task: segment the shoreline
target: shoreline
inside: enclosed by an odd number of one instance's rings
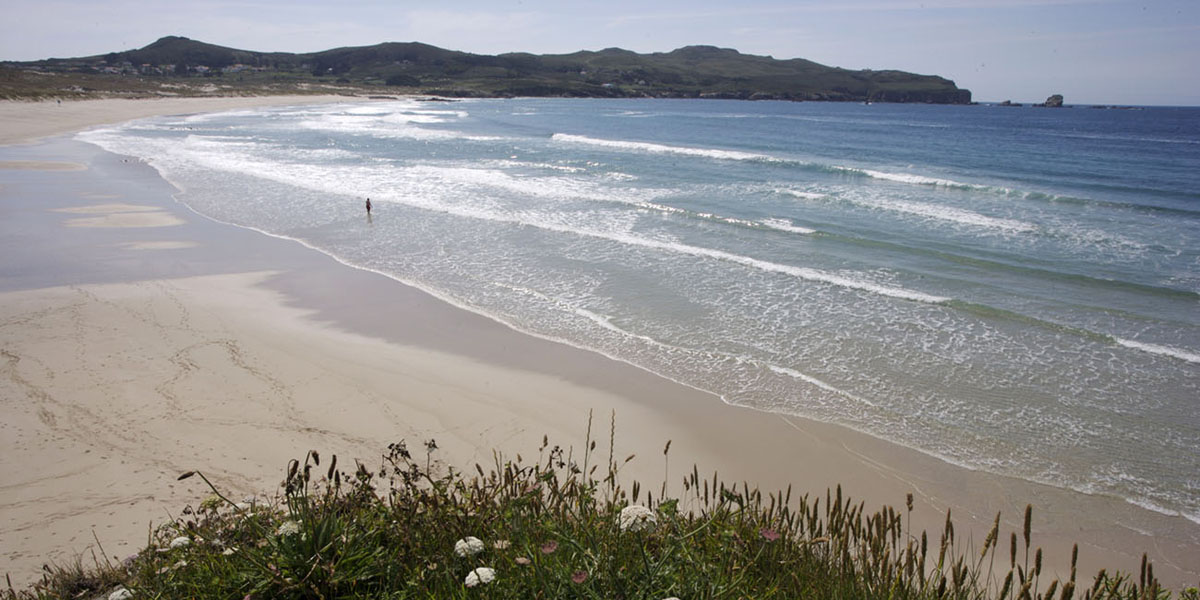
[[[151,462],[115,438],[104,449],[156,476],[128,482],[139,493],[106,497],[106,510],[133,496],[135,508],[99,515],[79,503],[70,523],[81,546],[92,543],[82,524],[145,534],[147,514],[175,511],[208,495],[202,487],[174,485],[173,475],[196,467],[207,472],[238,448],[249,467],[223,467],[221,482],[270,494],[288,460],[326,441],[371,463],[390,441],[428,434],[442,445],[448,463],[491,462],[490,447],[531,454],[548,433],[552,442],[582,447],[588,407],[594,410],[593,439],[604,439],[608,409],[616,410],[617,455],[638,454],[626,473],[656,491],[665,470],[674,481],[692,465],[774,491],[793,483],[799,495],[838,485],[870,506],[901,506],[909,490],[917,497],[916,528],[927,528],[935,538],[950,507],[961,538],[983,539],[997,510],[1003,511],[1001,536],[1020,528],[1025,502],[1034,503],[1034,543],[1047,549],[1047,570],[1064,572],[1073,541],[1079,541],[1081,578],[1101,567],[1136,571],[1142,550],[1150,552],[1160,579],[1174,587],[1195,582],[1199,542],[1182,518],[1151,514],[1126,503],[974,471],[845,428],[726,405],[717,398],[599,354],[524,334],[377,273],[350,267],[304,246],[202,218],[173,200],[174,189],[149,168],[74,141],[54,140],[34,146],[0,149],[0,158],[83,165],[85,169],[0,168],[0,197],[15,218],[2,229],[12,244],[26,245],[11,254],[22,275],[0,277],[4,328],[0,329],[8,367],[2,384],[28,398],[31,384],[60,402],[48,409],[64,422],[81,407],[94,416],[106,409],[103,398],[81,399],[87,386],[126,390],[140,399],[124,409],[126,419],[162,414],[163,384],[185,402],[176,408],[185,416],[195,411],[186,404],[222,403],[207,395],[206,385],[265,402],[290,387],[299,420],[279,422],[270,410],[247,414],[239,425],[207,417],[191,423],[219,440],[188,464],[162,447]],[[61,448],[39,446],[52,460],[26,448],[0,461],[5,480],[19,482],[32,461],[65,474],[42,497],[24,498],[19,483],[0,490],[0,511],[33,527],[56,497],[93,489],[108,477],[120,479],[107,458],[92,465],[102,473],[75,473],[70,467],[112,434],[93,430],[89,440],[58,432]],[[104,367],[128,378],[72,371],[63,355],[141,356],[142,363]],[[140,311],[148,318],[123,321],[124,326],[70,348],[70,328]],[[153,226],[78,226],[63,231],[71,219],[165,213]],[[11,327],[13,306],[59,306],[71,318],[34,320],[40,327]],[[336,396],[363,415],[338,416],[298,382]],[[46,442],[43,415],[30,411],[22,423],[31,442]],[[143,430],[160,445],[183,433],[165,424]],[[238,436],[275,424],[248,451]],[[8,564],[29,563],[38,548],[23,548]],[[174,332],[169,345],[147,348],[162,331]],[[238,407],[221,405],[225,421],[243,418]],[[72,549],[47,542],[46,552],[67,558]],[[409,426],[409,436],[390,436],[387,427]],[[672,440],[670,462],[659,457],[666,440]],[[247,356],[258,360],[257,377],[245,367]],[[180,328],[185,314],[200,333]],[[132,347],[107,338],[137,338]],[[112,204],[142,207],[124,213]],[[140,518],[137,529],[119,521]],[[44,335],[56,326],[55,343]],[[31,575],[37,564],[16,571]],[[144,366],[154,377],[137,377]],[[233,346],[206,342],[232,339]]]

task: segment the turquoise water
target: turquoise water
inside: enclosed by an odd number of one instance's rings
[[[209,218],[300,241],[351,265],[384,273],[527,332],[588,348],[719,395],[729,403],[838,423],[963,465],[1128,501],[1200,521],[1200,109],[1113,110],[714,101],[521,99],[453,102],[378,102],[159,118],[83,133],[79,138],[148,161],[180,189],[179,200]],[[376,208],[369,220],[362,206],[367,196]]]

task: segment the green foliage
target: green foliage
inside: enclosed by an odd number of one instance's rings
[[[395,75],[388,76],[386,80],[386,85],[391,86],[415,87],[420,85],[420,80],[414,77],[402,74],[393,74]]]
[[[1153,566],[1144,560],[1139,576],[1099,573],[1090,584],[1076,582],[1073,559],[1070,579],[1046,581],[1041,577],[1042,551],[1031,547],[1028,508],[1023,535],[1001,545],[998,516],[981,549],[965,552],[957,543],[950,515],[938,541],[905,530],[912,507],[911,495],[904,514],[886,506],[872,513],[836,489],[815,497],[792,498],[790,490],[773,494],[701,476],[695,467],[683,478],[681,498],[654,497],[635,482],[629,489],[619,483],[619,467],[610,442],[607,460],[600,460],[590,436],[582,456],[544,441],[534,462],[494,455],[492,467],[468,473],[433,469],[436,442],[425,442],[423,457],[414,457],[403,442],[391,445],[376,471],[358,463],[351,471],[338,470],[336,456],[323,469],[316,451],[289,463],[281,496],[267,504],[235,504],[209,483],[215,495],[156,531],[149,546],[122,566],[59,569],[29,590],[4,592],[4,599],[103,597],[120,584],[136,598],[270,598],[289,599],[380,598],[557,598],[614,599],[833,598],[1055,600],[1164,600],[1171,597],[1154,579]],[[1181,600],[1200,600],[1195,587],[1180,592]]]

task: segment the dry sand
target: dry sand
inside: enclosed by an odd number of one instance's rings
[[[306,310],[287,307],[281,295],[262,286],[268,272],[111,284],[59,287],[8,293],[0,296],[0,329],[3,333],[0,389],[8,400],[1,432],[6,441],[0,507],[4,512],[5,560],[16,573],[27,576],[48,558],[61,560],[90,544],[93,529],[109,551],[122,557],[136,550],[149,527],[208,495],[201,486],[176,484],[173,476],[194,467],[237,494],[273,494],[286,462],[310,448],[375,465],[389,441],[437,439],[443,455],[459,465],[490,464],[492,447],[514,447],[532,451],[543,433],[574,439],[586,423],[588,407],[607,413],[622,400],[609,393],[564,382],[552,376],[519,371],[322,327],[305,320]],[[623,436],[658,438],[659,433],[639,422],[622,420]]]
[[[953,509],[961,541],[973,534],[978,545],[997,510],[1003,512],[1003,536],[1018,528],[1025,503],[1035,504],[1035,540],[1046,546],[1049,570],[1062,572],[1073,540],[1081,543],[1082,574],[1102,566],[1136,570],[1142,551],[1149,552],[1161,579],[1172,585],[1196,582],[1200,554],[1195,525],[1115,501],[970,471],[843,428],[726,406],[716,398],[600,356],[518,333],[378,275],[351,269],[301,246],[206,221],[171,201],[169,187],[141,164],[127,164],[80,143],[0,148],[0,175],[0,249],[8,258],[0,277],[0,437],[0,566],[19,586],[31,582],[44,562],[64,563],[102,542],[108,554],[124,557],[141,547],[149,529],[208,495],[201,481],[175,482],[177,473],[198,468],[233,495],[273,495],[287,461],[312,448],[376,466],[387,444],[405,438],[413,448],[430,437],[438,441],[437,458],[461,468],[492,461],[492,449],[534,455],[543,435],[581,449],[589,411],[595,415],[594,437],[607,441],[609,415],[615,413],[617,455],[638,454],[625,473],[655,490],[665,477],[677,481],[695,462],[705,474],[717,469],[726,479],[817,494],[838,483],[869,506],[902,505],[908,491],[917,497],[916,524],[936,529],[948,508]],[[95,109],[22,132],[25,139],[98,123],[169,112],[156,102],[120,104],[119,115]],[[229,108],[222,100],[179,108],[186,112]],[[29,167],[37,162],[81,165],[87,170]],[[0,123],[10,123],[14,109],[12,103],[0,105]],[[666,440],[672,440],[669,463],[661,453]]]

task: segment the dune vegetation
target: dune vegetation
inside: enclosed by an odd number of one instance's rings
[[[495,454],[493,465],[464,472],[437,466],[437,444],[430,439],[415,456],[404,442],[390,445],[377,471],[357,462],[350,469],[313,451],[289,464],[278,498],[233,500],[198,471],[179,476],[204,478],[213,494],[154,531],[145,549],[121,562],[93,552],[89,562],[48,568],[41,582],[24,591],[9,587],[3,598],[248,598],[594,598],[598,599],[835,598],[1059,600],[1084,599],[1169,599],[1144,558],[1140,573],[1106,573],[1077,577],[1073,560],[1069,579],[1061,580],[1042,574],[1043,553],[1031,541],[1032,508],[1026,508],[1023,532],[999,535],[1000,516],[980,547],[957,538],[949,513],[941,533],[913,532],[910,527],[912,495],[900,511],[887,506],[872,511],[837,490],[795,497],[790,489],[770,494],[702,475],[694,467],[683,477],[681,497],[668,497],[665,483],[657,490],[620,483],[619,470],[629,459],[615,457],[610,428],[607,455],[590,436],[581,454],[543,441],[534,460]],[[1184,600],[1200,600],[1194,587],[1173,594]],[[661,457],[669,473],[670,442]]]

